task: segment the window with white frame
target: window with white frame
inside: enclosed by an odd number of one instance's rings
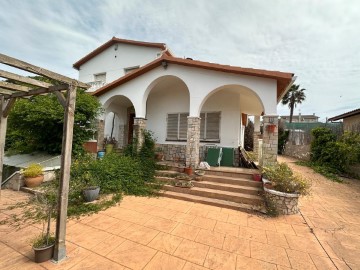
[[[178,140],[178,141],[182,141],[187,139],[187,118],[189,115],[189,113],[172,113],[167,115],[167,140],[175,141]]]
[[[201,120],[200,125],[200,140],[203,141],[220,141],[220,119],[221,117],[220,112],[202,112],[200,115]]]
[[[220,142],[220,120],[221,116],[220,112],[204,112],[200,114],[201,121],[200,122],[200,141]],[[187,140],[187,117],[190,115],[187,113],[173,113],[167,115],[167,140],[174,141],[182,141]]]
[[[103,82],[106,82],[106,73],[97,73],[99,74],[94,74],[94,81],[97,82],[101,82],[99,81]]]

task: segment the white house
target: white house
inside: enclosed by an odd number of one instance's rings
[[[268,125],[277,125],[277,104],[295,79],[292,73],[237,67],[174,57],[164,43],[152,43],[119,39],[114,37],[110,40],[74,64],[74,68],[79,69],[79,80],[93,85],[91,94],[99,98],[105,112],[99,123],[99,146],[104,136],[110,136],[111,129],[121,148],[129,143],[137,132],[145,128],[154,132],[157,142],[164,150],[166,159],[178,161],[183,159],[187,165],[196,166],[204,156],[206,145],[214,145],[236,149],[243,144],[244,129],[248,115],[255,116],[255,140],[260,137],[259,120],[262,115],[264,124],[263,144],[262,155],[266,164],[276,161],[277,141],[277,129],[266,129]]]

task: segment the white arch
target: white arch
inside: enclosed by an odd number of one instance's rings
[[[174,79],[180,81],[185,87],[189,95],[189,107],[190,105],[190,92],[188,87],[184,80],[177,76],[171,75],[165,75],[157,78],[150,83],[146,89],[143,95],[142,106],[143,113],[144,112],[146,112],[147,101],[151,91],[162,81],[165,79]]]
[[[206,102],[211,96],[220,91],[225,90],[225,91],[229,89],[227,88],[232,88],[232,89],[241,87],[241,89],[235,89],[239,91],[239,94],[245,90],[246,92],[250,92],[256,99],[260,104],[262,109],[262,112],[259,112],[259,115],[266,110],[265,109],[263,102],[257,93],[251,89],[245,86],[237,84],[230,84],[228,85],[223,85],[214,89],[207,94],[202,100],[199,105],[197,109],[197,113],[199,117],[202,108]]]

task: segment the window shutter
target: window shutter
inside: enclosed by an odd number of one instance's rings
[[[200,140],[204,140],[205,138],[205,129],[206,115],[205,113],[201,113],[200,116],[201,119],[200,124]]]
[[[220,113],[218,112],[214,113],[207,113],[206,118],[206,139],[209,140],[219,140],[220,138],[219,134],[220,124]]]
[[[167,125],[167,139],[170,140],[177,140],[178,138],[178,118],[179,114],[168,114]]]
[[[184,114],[180,114],[179,132],[179,139],[184,140],[188,139],[187,138],[187,118],[189,114],[187,113],[182,113]]]

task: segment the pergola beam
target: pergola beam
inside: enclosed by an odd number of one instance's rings
[[[33,86],[42,87],[48,87],[52,86],[52,84],[27,77],[23,76],[17,74],[2,70],[0,70],[0,77],[12,80],[19,82],[25,83]]]
[[[10,95],[14,93],[15,92],[7,89],[0,88],[0,96],[1,94]]]
[[[7,99],[22,97],[30,96],[39,95],[47,93],[52,93],[57,91],[66,90],[67,90],[69,86],[67,84],[63,84],[61,85],[57,85],[51,86],[48,88],[38,88],[30,90],[27,92],[16,92],[12,94],[8,95],[4,95],[4,98]]]
[[[0,54],[0,63],[14,67],[25,71],[44,76],[48,78],[49,78],[78,87],[88,89],[90,86],[86,84],[76,80],[56,73],[42,68],[23,61],[17,59],[3,54]]]
[[[27,92],[33,88],[25,86],[24,86],[11,83],[3,81],[0,81],[0,87],[6,89],[10,90],[17,91]]]

